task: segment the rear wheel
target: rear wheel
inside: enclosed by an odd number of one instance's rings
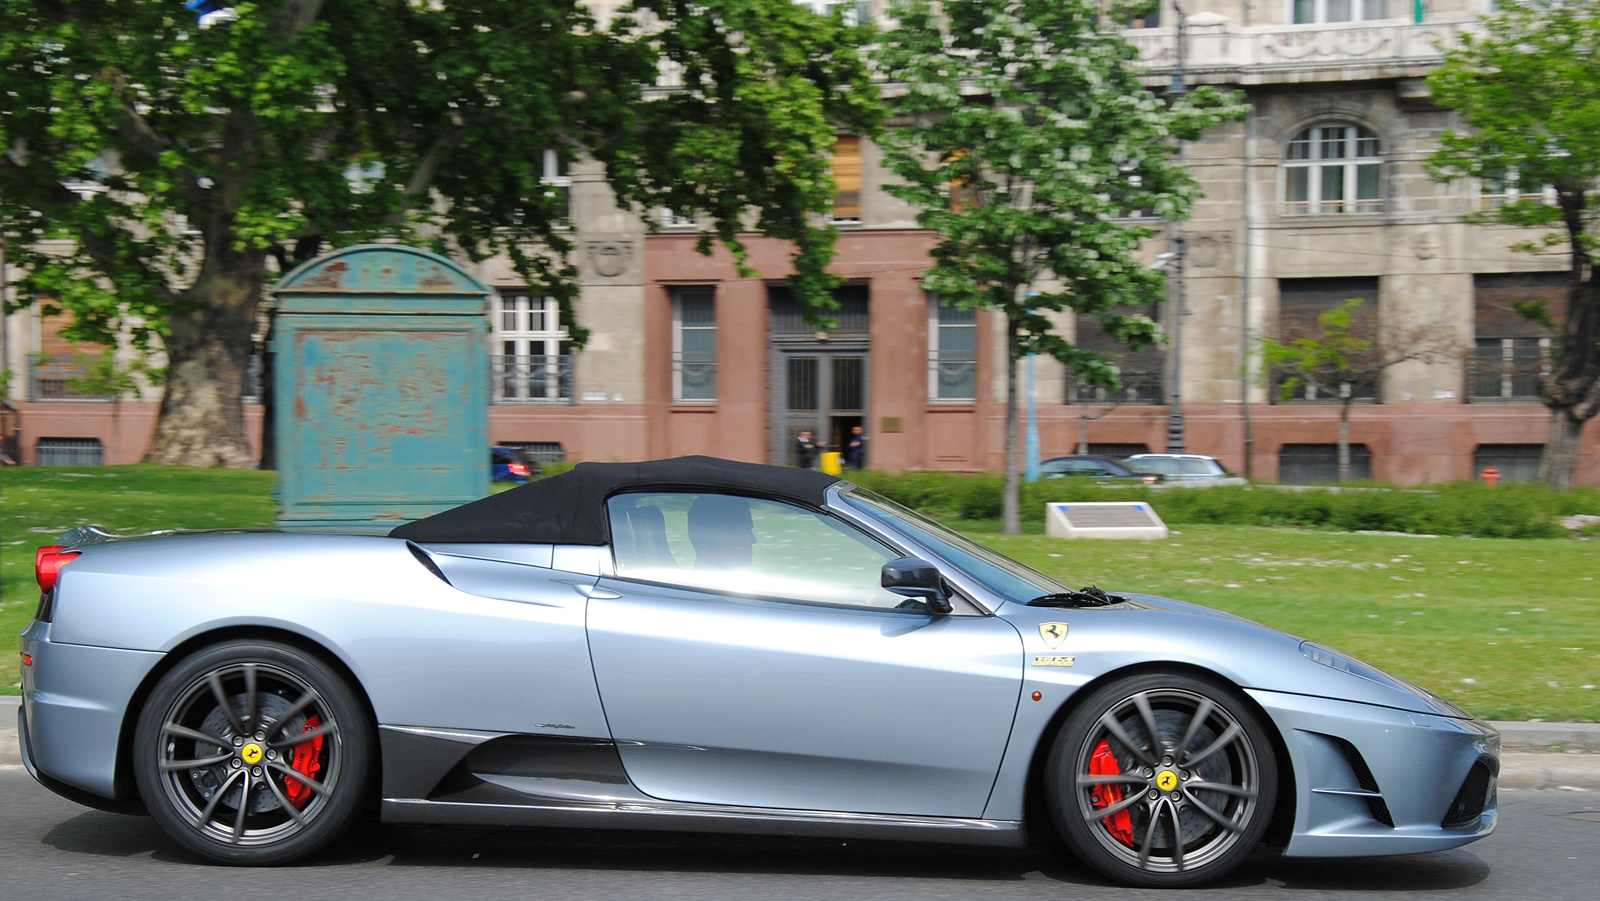
[[[169,836],[191,851],[218,862],[247,865],[281,864],[311,854],[341,835],[360,812],[372,749],[372,733],[364,710],[343,678],[323,661],[295,647],[264,641],[233,641],[198,652],[161,677],[139,716],[133,748],[135,776],[146,808]]]
[[[1046,771],[1047,797],[1054,822],[1069,846],[1083,861],[1107,876],[1129,884],[1157,887],[1189,886],[1216,879],[1235,867],[1262,838],[1270,819],[1277,789],[1276,764],[1269,737],[1242,696],[1230,687],[1179,674],[1142,674],[1110,683],[1095,691],[1065,720],[1051,750]]]

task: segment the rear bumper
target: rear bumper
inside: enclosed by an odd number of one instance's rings
[[[1285,856],[1323,857],[1397,855],[1455,848],[1489,835],[1498,818],[1495,777],[1498,773],[1499,734],[1483,723],[1329,699],[1253,690],[1247,692],[1269,713],[1283,738],[1295,772],[1295,823]],[[1479,774],[1475,787],[1482,805],[1475,816],[1451,820],[1453,808],[1476,763],[1490,771],[1486,785]]]
[[[161,653],[60,644],[48,640],[49,624],[33,623],[21,636],[22,651],[33,657],[33,664],[23,669],[23,702],[19,712],[19,738],[26,768],[44,785],[80,803],[92,803],[73,796],[72,789],[109,801],[131,796],[129,781],[118,774],[118,756],[131,700],[141,681],[162,658]]]

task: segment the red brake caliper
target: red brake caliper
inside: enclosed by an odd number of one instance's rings
[[[1120,775],[1122,771],[1107,742],[1102,739],[1095,749],[1089,765],[1089,775]],[[1113,837],[1131,848],[1135,844],[1129,812],[1125,809],[1101,820]],[[1091,795],[1091,803],[1096,809],[1110,806],[1122,800],[1124,795],[1121,787],[1113,784],[1103,784],[1095,787]]]
[[[321,768],[320,757],[324,736],[317,736],[309,741],[303,742],[295,746],[290,768],[304,775],[310,780]],[[312,789],[307,785],[293,778],[285,777],[284,784],[287,797],[296,807],[304,807],[311,797]],[[320,720],[315,714],[306,720],[302,730],[302,734],[313,730],[320,725]]]

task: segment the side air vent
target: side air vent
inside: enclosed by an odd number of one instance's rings
[[[414,543],[407,541],[407,547],[414,557],[432,574],[447,584],[451,584],[446,575],[427,553]]]
[[[1487,806],[1494,773],[1490,759],[1481,756],[1472,766],[1441,824],[1442,828],[1458,828],[1475,825]]]
[[[1390,828],[1394,827],[1393,817],[1381,795],[1381,789],[1364,758],[1351,742],[1335,736],[1327,736],[1340,751],[1350,766],[1361,789],[1373,795],[1365,799],[1372,819]]]

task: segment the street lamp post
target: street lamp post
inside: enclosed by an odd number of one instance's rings
[[[1173,248],[1171,275],[1175,282],[1175,296],[1170,325],[1169,371],[1170,379],[1170,399],[1166,453],[1183,453],[1185,449],[1183,416],[1181,403],[1182,385],[1181,359],[1182,355],[1182,320],[1186,314],[1184,280],[1186,243],[1181,219],[1175,219],[1171,224]],[[1167,95],[1175,100],[1186,93],[1184,62],[1186,13],[1175,1],[1174,8],[1177,13],[1175,65]],[[1184,145],[1181,137],[1177,143],[1177,163],[1182,166]]]

